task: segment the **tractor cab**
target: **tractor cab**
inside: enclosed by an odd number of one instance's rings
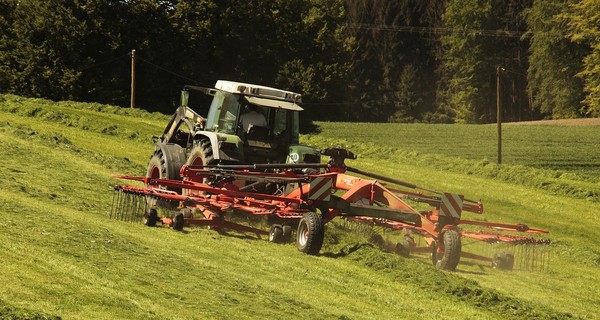
[[[301,101],[301,95],[293,92],[257,85],[237,82],[218,80],[214,88],[186,86],[182,92],[181,101],[182,108],[189,110],[188,106],[190,91],[198,91],[212,97],[207,117],[202,119],[202,128],[193,131],[190,141],[198,141],[204,139],[209,139],[218,158],[226,162],[251,163],[320,162],[320,157],[316,149],[299,145],[299,112],[303,110],[299,105]]]

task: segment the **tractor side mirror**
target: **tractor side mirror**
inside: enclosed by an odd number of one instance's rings
[[[188,106],[189,96],[189,91],[185,90],[182,90],[181,92],[181,96],[180,101],[181,99],[181,105],[182,107],[186,107]]]

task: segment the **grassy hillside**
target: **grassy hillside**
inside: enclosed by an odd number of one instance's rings
[[[352,165],[433,188],[463,193],[472,198],[481,197],[486,205],[486,217],[490,220],[524,223],[551,230],[554,253],[551,268],[546,272],[509,272],[463,265],[454,273],[439,271],[428,264],[426,257],[407,259],[377,250],[362,234],[344,232],[342,227],[328,226],[326,243],[321,255],[314,257],[300,254],[293,245],[275,245],[251,235],[218,232],[197,228],[180,233],[164,228],[152,228],[108,219],[113,185],[124,182],[111,178],[112,173],[143,174],[152,149],[151,136],[161,134],[168,116],[99,105],[68,102],[60,103],[2,95],[0,103],[0,231],[0,318],[17,319],[60,317],[66,319],[222,319],[230,318],[399,319],[527,319],[596,318],[600,299],[597,295],[600,259],[600,251],[597,247],[600,205],[593,196],[571,195],[572,190],[584,191],[594,186],[593,182],[571,175],[511,166],[494,167],[488,163],[451,157],[446,154],[431,156],[390,145],[340,140],[324,126],[322,135],[303,137],[304,142],[325,147],[331,144],[349,144],[361,156]],[[521,174],[537,178],[551,187],[543,189],[514,177]]]

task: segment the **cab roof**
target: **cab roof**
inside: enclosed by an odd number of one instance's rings
[[[247,101],[254,104],[266,107],[286,109],[296,111],[302,111],[303,109],[296,103],[301,103],[301,94],[289,91],[259,85],[237,82],[222,80],[218,80],[215,86],[216,89],[231,93],[244,95]]]

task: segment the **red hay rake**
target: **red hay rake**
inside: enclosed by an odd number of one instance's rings
[[[406,257],[412,254],[431,254],[432,263],[441,269],[454,270],[462,258],[484,262],[498,268],[509,270],[515,267],[528,270],[549,268],[548,240],[540,239],[534,235],[549,233],[523,224],[511,224],[462,219],[462,213],[466,211],[478,214],[483,212],[482,202],[467,199],[461,195],[431,190],[409,183],[345,166],[344,159],[357,159],[352,152],[339,148],[331,148],[323,151],[330,159],[329,164],[266,164],[242,165],[182,166],[180,174],[182,180],[155,179],[142,177],[122,176],[118,178],[143,182],[145,187],[117,186],[110,217],[115,219],[144,222],[148,227],[161,223],[179,231],[188,226],[206,226],[218,230],[228,229],[268,236],[270,241],[277,243],[291,242],[294,232],[298,249],[302,252],[313,255],[318,254],[322,247],[326,224],[337,217],[366,226],[380,227],[391,242],[385,248]],[[228,219],[227,213],[234,213],[249,217],[267,217],[270,231]],[[463,250],[463,241],[466,246],[476,242],[483,244],[484,250],[469,252]],[[428,206],[429,210],[416,210],[408,202]],[[398,185],[403,189],[387,188],[382,182]],[[352,172],[372,179],[350,175],[346,172]],[[488,230],[470,231],[476,227],[483,227]]]

